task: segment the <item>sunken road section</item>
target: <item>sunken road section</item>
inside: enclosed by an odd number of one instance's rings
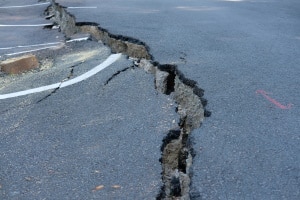
[[[153,74],[155,78],[155,87],[157,91],[167,95],[170,95],[177,104],[177,112],[181,118],[177,128],[170,130],[162,142],[161,151],[162,179],[163,185],[160,192],[157,195],[156,199],[190,199],[189,188],[191,182],[192,170],[192,162],[194,155],[191,138],[191,134],[194,129],[199,128],[204,118],[210,116],[211,113],[205,109],[207,102],[204,98],[204,90],[198,87],[196,82],[185,77],[178,69],[176,65],[161,64],[154,60],[153,56],[149,53],[149,48],[143,41],[125,36],[111,34],[109,31],[102,28],[96,23],[90,22],[80,23],[76,23],[75,16],[67,12],[65,8],[52,0],[51,4],[45,11],[45,17],[53,22],[53,26],[58,27],[65,35],[67,39],[71,38],[75,34],[89,34],[93,40],[100,41],[109,47],[113,53],[122,53],[128,56],[133,61],[135,66],[142,68],[147,72]]]

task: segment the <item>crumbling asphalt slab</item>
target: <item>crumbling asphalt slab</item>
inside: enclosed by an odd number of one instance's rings
[[[77,21],[91,21],[99,23],[101,27],[107,29],[114,34],[119,34],[137,38],[144,42],[150,47],[150,51],[156,61],[163,63],[175,63],[186,76],[198,82],[199,86],[205,90],[205,96],[208,100],[208,109],[212,111],[212,116],[203,122],[203,126],[192,133],[194,140],[194,148],[196,155],[193,161],[193,172],[191,197],[197,199],[299,199],[299,132],[299,110],[297,103],[300,99],[298,91],[299,79],[298,67],[299,63],[299,19],[298,15],[299,1],[281,1],[273,0],[269,1],[146,1],[139,3],[132,1],[103,1],[99,3],[89,0],[99,9],[91,10],[89,14],[79,10],[72,11],[77,17]]]

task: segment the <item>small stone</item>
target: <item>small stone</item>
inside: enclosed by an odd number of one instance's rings
[[[7,59],[7,60],[0,62],[0,67],[1,71],[10,74],[17,74],[25,72],[29,70],[34,69],[39,67],[39,63],[38,60],[35,55],[24,55],[24,56]]]
[[[97,186],[92,190],[93,192],[101,190],[104,188],[104,185],[99,185]]]

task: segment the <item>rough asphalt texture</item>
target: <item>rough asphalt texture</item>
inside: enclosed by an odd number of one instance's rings
[[[193,132],[196,156],[193,165],[192,198],[198,199],[300,199],[300,166],[299,103],[300,23],[299,18],[300,2],[296,0],[240,1],[195,1],[172,1],[146,0],[142,1],[124,0],[105,1],[87,0],[78,3],[65,0],[58,0],[65,6],[97,6],[97,9],[68,9],[75,14],[79,22],[96,22],[113,33],[135,37],[147,43],[155,59],[161,63],[176,63],[187,77],[196,80],[204,90],[209,103],[208,108],[212,112],[212,116],[205,120],[201,128]],[[137,132],[146,132],[149,127],[156,129],[159,120],[155,114],[149,122],[145,115],[156,109],[162,116],[171,121],[171,117],[163,115],[160,108],[155,106],[154,93],[150,78],[141,87],[152,98],[151,104],[137,106],[135,101],[130,107],[120,96],[125,94],[118,89],[126,84],[112,85],[120,79],[114,79],[106,87],[102,87],[106,79],[96,78],[97,82],[88,81],[57,92],[39,104],[31,104],[47,95],[43,93],[28,97],[1,102],[1,153],[1,194],[4,199],[18,198],[22,195],[31,198],[39,192],[43,195],[79,195],[86,194],[89,199],[116,195],[116,199],[140,199],[136,191],[129,194],[131,188],[143,188],[139,192],[146,194],[151,184],[143,169],[148,169],[147,162],[137,161],[140,171],[133,176],[127,172],[136,172],[127,169],[136,169],[131,165],[122,164],[133,160],[121,157],[116,161],[112,161],[113,157],[105,157],[108,168],[95,169],[105,164],[101,157],[94,156],[105,152],[109,155],[107,146],[94,146],[94,150],[89,145],[95,143],[95,137],[105,138],[110,129],[123,137],[124,127]],[[129,70],[118,77],[130,85],[133,80],[127,73],[139,74],[140,80],[147,80],[144,73]],[[294,105],[289,109],[281,109],[256,91],[267,90],[269,96],[285,107],[289,102]],[[130,158],[141,157],[141,153],[148,149],[144,146],[139,149],[134,149],[136,154],[129,156],[131,151],[125,148],[124,153]],[[86,133],[81,140],[77,137],[83,129],[82,125],[91,123],[90,115],[98,120],[89,128],[85,128]],[[109,119],[103,117],[112,101],[112,97],[116,99],[117,105],[110,109],[115,111]],[[139,141],[151,146],[148,151],[159,150],[158,143],[148,143],[142,135]],[[139,80],[128,97],[140,97]],[[124,116],[135,116],[135,110],[130,108],[142,108],[146,111],[132,120]],[[158,166],[152,167],[153,163],[158,164],[154,158],[158,153],[153,155],[151,171],[156,177],[150,176],[156,181]],[[128,181],[137,178],[148,181],[148,186],[137,182],[128,185]],[[118,172],[108,177],[110,166],[116,167]],[[96,192],[91,191],[98,185],[104,185],[103,189]],[[137,143],[129,136],[130,149]],[[162,134],[164,129],[173,125],[168,124],[156,133]],[[111,185],[120,185],[122,190],[115,190]],[[81,96],[74,91],[85,91],[87,94]],[[86,168],[82,169],[80,163],[87,163]],[[122,150],[123,141],[119,140],[120,144],[118,148]],[[110,96],[100,95],[105,90]],[[48,187],[37,187],[46,182]],[[103,107],[96,103],[107,102]],[[154,184],[153,192],[160,186]],[[119,143],[111,142],[110,148]],[[61,184],[70,187],[60,189]],[[112,70],[106,78],[116,72]],[[96,99],[85,98],[90,95]],[[144,102],[149,98],[143,97]],[[35,149],[29,147],[37,145]]]
[[[145,73],[142,69],[133,67],[133,63],[123,56],[120,60],[94,76],[80,83],[53,91],[48,91],[16,98],[0,100],[0,199],[154,199],[159,192],[161,185],[161,166],[159,160],[161,156],[160,147],[168,130],[177,126],[178,118],[173,100],[155,91],[153,75]],[[41,69],[19,75],[11,76],[1,74],[0,81],[0,93],[4,94],[51,84],[81,75],[104,61],[110,54],[110,50],[102,44],[94,41],[67,43],[62,49],[40,51],[36,52],[41,62]],[[44,41],[38,33],[34,38],[28,37],[25,44],[31,44],[37,40]],[[12,37],[18,37],[20,31],[12,32]],[[19,45],[8,42],[4,45]],[[0,32],[1,37],[5,38],[5,33]],[[1,2],[1,6],[9,5]],[[29,15],[28,20],[33,16]]]
[[[161,167],[159,162],[161,141],[169,127],[176,126],[171,119],[176,120],[175,107],[165,96],[157,94],[150,82],[154,82],[152,76],[139,69],[130,69],[125,73],[121,73],[105,85],[106,81],[111,77],[112,73],[122,67],[128,67],[132,64],[123,58],[107,70],[79,84],[60,89],[49,97],[37,103],[46,96],[46,92],[19,98],[1,101],[1,169],[0,173],[1,181],[1,199],[38,199],[42,198],[59,199],[117,199],[152,199],[158,194],[161,184],[160,179]],[[96,187],[101,185],[105,187],[98,191],[93,191]]]
[[[81,10],[69,10],[77,16],[77,21],[88,21],[97,22],[103,27],[115,34],[121,34],[138,38],[148,44],[155,59],[162,63],[174,63],[179,65],[179,69],[189,78],[196,80],[205,91],[205,96],[209,101],[208,109],[212,112],[212,116],[204,121],[203,126],[193,133],[196,155],[193,165],[194,173],[191,196],[196,199],[300,199],[300,133],[300,111],[299,107],[300,97],[299,89],[300,37],[300,2],[296,0],[281,1],[277,0],[261,1],[257,0],[231,1],[195,1],[162,1],[154,0],[134,1],[128,0],[102,1],[88,0],[81,4],[97,6],[99,9],[92,9],[88,12]],[[294,105],[289,109],[282,109],[276,106],[276,102],[284,107],[290,103]],[[268,92],[269,100],[256,91],[263,90]],[[62,4],[67,4],[71,1],[61,0]]]
[[[33,103],[38,99],[36,95],[31,99],[22,100],[19,104],[28,104],[24,107],[18,107],[5,112],[3,106],[10,101],[2,102],[2,109],[1,132],[3,133],[1,141],[1,177],[3,197],[7,199],[31,199],[45,197],[56,199],[64,198],[73,199],[91,199],[95,198],[108,199],[124,199],[134,197],[138,199],[151,198],[157,194],[160,186],[160,176],[161,168],[158,160],[160,156],[159,147],[168,123],[169,117],[167,113],[161,114],[162,118],[157,118],[157,113],[161,113],[162,109],[159,105],[164,101],[164,106],[169,106],[168,102],[162,97],[156,94],[152,86],[148,83],[144,84],[146,80],[151,82],[152,77],[139,70],[130,70],[129,73],[120,74],[118,78],[111,81],[105,88],[100,80],[105,80],[103,75],[93,77],[94,81],[87,81],[82,84],[71,86],[67,90],[58,91],[52,96],[38,104]],[[97,185],[105,185],[104,191],[91,192]],[[122,92],[128,88],[136,88],[140,93]],[[122,189],[112,189],[112,185],[119,185]]]
[[[64,35],[56,30],[44,29],[40,26],[36,27],[31,26],[27,27],[14,26],[8,27],[0,26],[1,39],[0,48],[0,56],[21,51],[28,51],[30,50],[44,47],[45,46],[33,47],[22,47],[7,49],[9,47],[23,46],[39,44],[43,43],[47,43],[60,42],[64,40]],[[0,1],[0,21],[0,25],[30,25],[45,24],[49,24],[48,20],[44,19],[43,13],[47,6],[47,5],[34,6],[30,7],[20,8],[1,8],[1,7],[29,5],[38,3],[37,0],[16,0],[12,1]]]

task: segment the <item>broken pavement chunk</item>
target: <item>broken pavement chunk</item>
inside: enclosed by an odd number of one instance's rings
[[[31,55],[26,55],[18,57],[8,59],[4,61],[0,62],[0,70],[3,72],[10,74],[17,74],[39,67],[39,63],[38,60],[35,55],[29,54]]]

